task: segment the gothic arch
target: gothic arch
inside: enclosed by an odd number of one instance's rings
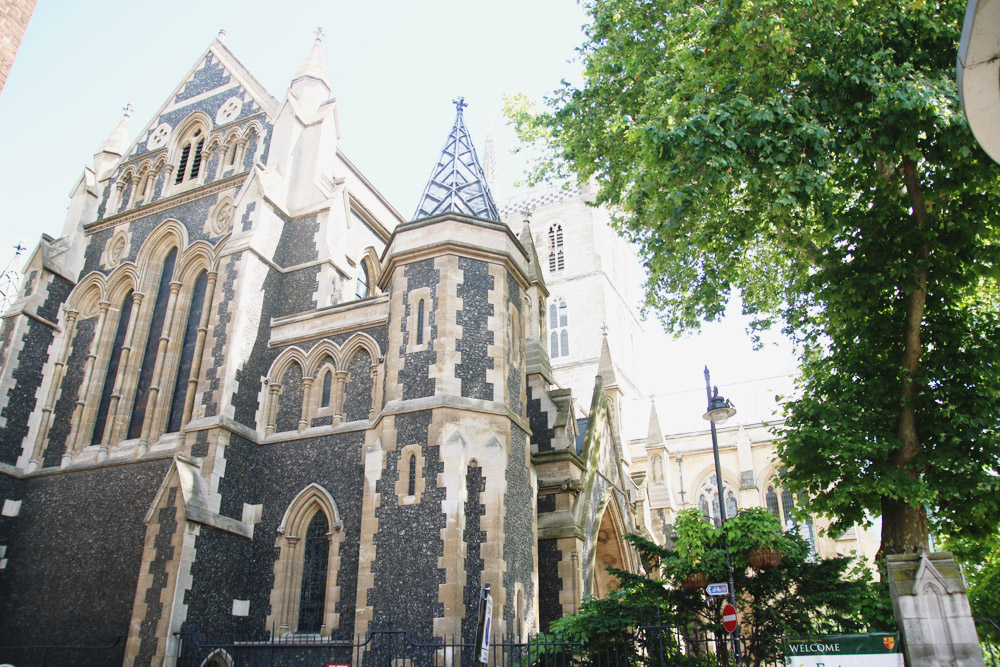
[[[710,464],[705,466],[694,479],[694,484],[690,487],[695,492],[708,482],[714,487],[715,481],[715,471],[714,464]],[[726,468],[722,467],[722,479],[724,487],[728,487],[735,492],[739,490],[740,486],[740,480]]]
[[[267,376],[272,383],[280,381],[292,363],[297,363],[302,370],[304,377],[311,377],[311,373],[315,370],[310,368],[307,359],[307,355],[297,345],[284,349],[273,362]]]
[[[364,333],[358,332],[345,341],[341,349],[341,370],[346,370],[352,359],[359,349],[363,349],[368,352],[373,364],[378,362],[381,356],[378,344],[370,335]]]
[[[338,578],[340,567],[340,547],[344,538],[343,527],[339,509],[331,494],[322,485],[311,483],[296,495],[287,508],[277,530],[275,546],[279,553],[274,565],[274,584],[270,596],[271,610],[265,626],[276,628],[275,635],[281,636],[300,630],[300,610],[303,586],[319,584],[322,596],[321,623],[318,634],[327,637],[339,624],[339,614],[335,612],[340,593]],[[307,548],[311,548],[309,530],[315,518],[322,513],[329,531],[325,535],[327,542],[326,571],[312,572],[304,570]]]
[[[258,138],[264,135],[263,128],[259,121],[255,119],[249,122],[243,129],[241,134],[241,138],[248,139],[254,134],[256,134]]]
[[[627,529],[618,501],[613,489],[609,489],[606,494],[595,534],[593,570],[592,594],[598,597],[604,597],[617,586],[617,581],[605,568],[609,566],[624,570],[635,571],[636,569],[632,555],[622,538]]]
[[[220,648],[213,651],[201,662],[201,667],[233,667],[234,663],[233,659],[225,650]]]
[[[106,301],[116,305],[120,302],[129,291],[138,292],[140,284],[140,275],[134,264],[129,263],[121,266],[114,270],[107,279],[104,292]]]
[[[203,112],[195,111],[179,124],[171,135],[168,153],[168,176],[165,186],[166,190],[175,192],[182,191],[204,182],[210,154],[213,149],[211,130],[213,126],[212,120]]]
[[[306,356],[303,357],[303,370],[306,377],[315,377],[320,367],[324,364],[327,357],[332,357],[335,370],[342,370],[344,366],[342,359],[342,348],[331,341],[327,340],[322,340],[313,347]]]
[[[175,165],[179,156],[182,145],[182,141],[195,126],[200,125],[203,129],[207,138],[213,126],[211,118],[205,113],[201,111],[195,111],[186,117],[174,130],[171,134],[169,148],[167,152],[167,160],[170,164]]]
[[[317,509],[324,511],[330,520],[331,529],[338,530],[342,529],[342,518],[336,502],[328,490],[318,483],[311,483],[296,495],[287,508],[277,529],[279,534],[290,534],[297,535],[303,533],[308,525],[308,521]]]
[[[359,263],[367,266],[369,274],[369,296],[375,295],[379,292],[378,287],[382,277],[382,266],[378,254],[373,246],[368,246],[363,252]]]
[[[218,248],[214,248],[205,241],[196,241],[183,250],[178,260],[174,274],[176,280],[182,282],[186,285],[191,281],[203,270],[211,272],[216,269]]]
[[[174,219],[168,219],[159,224],[142,244],[137,254],[135,262],[140,273],[143,287],[156,283],[160,277],[159,265],[162,259],[172,247],[176,247],[178,251],[178,261],[187,246],[187,231],[183,224]]]
[[[81,319],[85,319],[97,313],[98,304],[106,299],[107,281],[102,273],[95,271],[90,273],[77,284],[67,302],[68,307],[77,310],[80,314]]]

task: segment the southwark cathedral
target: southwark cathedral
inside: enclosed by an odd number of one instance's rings
[[[419,638],[474,636],[482,586],[490,585],[493,633],[527,637],[615,585],[605,566],[637,571],[642,567],[622,534],[635,531],[661,541],[677,509],[698,504],[714,516],[720,501],[709,484],[711,445],[703,436],[664,437],[653,409],[648,437],[629,443],[622,425],[635,416],[641,341],[637,262],[602,210],[586,205],[587,188],[553,191],[498,207],[489,188],[490,159],[479,162],[457,98],[454,119],[442,108],[443,149],[412,182],[420,204],[409,217],[396,209],[341,150],[337,107],[318,40],[279,101],[228,50],[220,35],[141,129],[123,119],[74,185],[61,237],[43,236],[26,265],[20,297],[3,316],[0,343],[0,646],[85,645],[123,636],[118,660],[127,665],[176,664],[185,637],[349,639],[391,624]],[[728,506],[766,505],[783,517],[792,503],[776,487],[771,434],[742,426],[721,432]]]

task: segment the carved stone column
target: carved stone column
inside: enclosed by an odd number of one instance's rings
[[[185,426],[192,417],[198,382],[200,377],[201,367],[213,299],[218,273],[214,271],[207,273],[207,281],[204,304],[202,309],[191,367],[191,372],[187,382],[187,386],[181,428]]]
[[[300,419],[298,425],[299,434],[309,427],[309,417],[311,410],[311,393],[314,377],[302,377],[302,386],[303,396],[300,415]]]
[[[41,453],[44,449],[50,427],[51,417],[64,373],[66,364],[72,344],[79,312],[73,309],[66,310],[65,333],[63,344],[53,370],[51,383],[46,402],[43,408],[39,432],[28,465],[29,472],[37,468],[40,461]]]
[[[177,297],[182,286],[181,281],[171,281],[165,317],[157,347],[155,364],[152,376],[153,380],[148,393],[144,418],[140,436],[140,441],[137,453],[140,456],[146,452],[150,443],[153,439],[153,426],[157,419],[157,406],[160,390],[160,386],[164,380],[165,358],[170,339],[177,302]]]
[[[101,439],[98,460],[102,460],[107,457],[108,451],[115,432],[115,427],[117,420],[117,411],[121,396],[122,387],[128,372],[128,363],[132,347],[135,330],[144,294],[136,292],[133,295],[133,303],[121,353],[117,374],[110,400],[104,432]]]
[[[276,417],[278,406],[278,396],[281,389],[281,385],[277,383],[271,383],[269,387],[268,403],[266,409],[265,436],[273,435],[276,431]]]
[[[346,402],[345,390],[346,380],[348,375],[347,371],[339,370],[335,372],[336,383],[333,404],[336,410],[333,419],[333,426],[341,424],[345,421],[345,400]]]

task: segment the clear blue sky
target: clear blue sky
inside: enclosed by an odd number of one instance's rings
[[[560,79],[578,79],[580,66],[572,62],[586,16],[575,0],[445,0],[360,2],[293,0],[282,2],[176,2],[165,5],[121,0],[90,2],[39,0],[0,100],[0,268],[6,265],[16,241],[33,250],[41,233],[60,236],[69,194],[93,154],[120,120],[122,106],[132,103],[131,134],[134,139],[223,27],[229,47],[277,99],[283,99],[289,80],[312,46],[314,29],[325,28],[324,54],[340,112],[343,150],[405,216],[411,215],[453,119],[452,97],[464,94],[469,104],[465,118],[482,152],[488,116],[492,115],[499,175],[498,204],[506,201],[522,171],[521,161],[509,154],[515,140],[500,116],[503,95],[521,91],[536,100],[559,85]],[[660,340],[651,361],[670,382],[657,387],[661,416],[677,389],[698,389],[703,364],[711,364],[714,378],[722,385],[786,372],[792,361],[786,348],[754,353],[737,317],[723,325],[710,327],[703,336],[679,342]]]

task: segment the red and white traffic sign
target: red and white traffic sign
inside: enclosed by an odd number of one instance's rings
[[[723,608],[722,613],[723,625],[726,631],[731,633],[736,630],[738,622],[736,609],[731,603],[727,603]]]

